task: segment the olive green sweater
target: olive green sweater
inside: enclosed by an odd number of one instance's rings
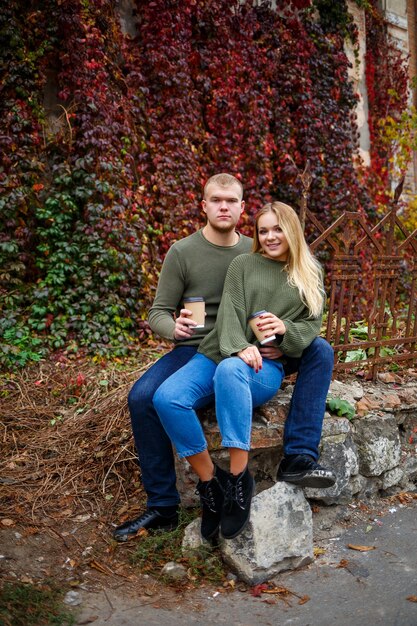
[[[284,355],[299,357],[303,351],[320,332],[322,316],[314,319],[309,316],[308,309],[301,300],[298,289],[288,284],[285,263],[269,259],[257,253],[240,255],[232,261],[227,272],[221,303],[215,327],[201,343],[198,351],[217,363],[223,359],[237,353],[252,344],[257,344],[255,336],[246,320],[251,314],[264,309],[282,319],[286,327],[286,331],[279,346]]]
[[[175,326],[174,313],[178,314],[183,305],[184,298],[199,296],[204,297],[206,309],[205,328],[198,329],[190,339],[176,342],[177,345],[199,345],[200,341],[213,329],[215,323],[227,270],[231,261],[237,256],[250,251],[253,240],[240,234],[239,242],[235,245],[228,247],[220,246],[210,243],[199,230],[193,234],[173,244],[168,251],[161,270],[156,295],[152,306],[149,311],[148,320],[153,331],[162,337],[172,340]]]

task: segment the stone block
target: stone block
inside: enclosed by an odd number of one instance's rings
[[[191,522],[185,529],[182,544],[182,550],[183,554],[189,554],[197,550],[203,546],[208,548],[212,545],[202,537],[201,532],[201,519],[202,518],[198,517]]]
[[[363,397],[364,393],[363,387],[359,383],[354,381],[350,383],[344,383],[340,381],[334,380],[331,383],[329,391],[329,395],[342,399],[347,401],[355,407],[355,402],[359,400]]]
[[[381,475],[381,489],[386,490],[393,487],[398,484],[403,480],[404,474],[403,470],[397,466],[390,470],[389,470]]]
[[[406,457],[403,462],[402,465],[405,476],[412,482],[416,482],[417,478],[417,446],[415,446],[414,453]]]
[[[334,504],[345,504],[351,501],[354,494],[352,491],[351,477],[358,474],[359,469],[359,465],[356,446],[349,431],[349,434],[341,436],[324,437],[321,442],[321,452],[319,462],[326,467],[330,468],[335,472],[337,479],[335,485],[329,488],[323,489],[319,489],[305,488],[305,497],[317,500],[329,505]]]
[[[350,434],[352,431],[352,427],[350,421],[344,417],[333,416],[326,412],[323,422],[322,435],[322,442],[327,437]]]
[[[313,561],[313,546],[312,515],[310,507],[301,489],[286,483],[276,483],[273,487],[262,492],[253,498],[250,518],[247,528],[235,539],[220,541],[220,550],[225,561],[238,575],[243,580],[249,584],[258,584],[267,580],[284,570],[295,569]]]
[[[354,438],[357,447],[359,460],[359,469],[360,473],[366,476],[379,476],[398,465],[401,457],[401,444],[397,425],[394,416],[390,414],[384,415],[369,415],[360,419],[355,420],[354,425],[355,429]]]

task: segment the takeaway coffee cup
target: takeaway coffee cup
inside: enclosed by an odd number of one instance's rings
[[[204,328],[205,324],[205,302],[203,297],[192,297],[184,299],[184,308],[191,310],[192,314],[191,319],[197,322],[197,325],[193,328]]]
[[[258,318],[267,312],[266,310],[262,310],[252,314],[248,318],[248,322],[251,328],[261,345],[263,345],[276,339],[276,336],[274,335],[268,337],[264,336],[270,331],[261,331],[257,325],[258,321],[259,322]]]

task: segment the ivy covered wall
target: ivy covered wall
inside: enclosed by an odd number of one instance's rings
[[[376,121],[381,112],[400,115],[406,105],[405,63],[390,53],[383,22],[372,2],[356,2],[367,9],[368,79],[373,147],[371,168],[362,168],[358,155],[358,134],[355,122],[357,96],[348,77],[349,62],[344,49],[347,38],[355,48],[358,34],[344,1],[313,0],[278,1],[276,10],[267,2],[233,2],[226,0],[134,0],[133,21],[122,29],[118,2],[99,0],[9,0],[0,14],[0,44],[4,53],[1,66],[0,141],[2,156],[0,171],[0,293],[2,361],[24,363],[49,348],[75,350],[84,345],[92,353],[126,354],[135,341],[147,338],[146,309],[152,299],[160,263],[171,242],[194,231],[202,222],[200,209],[201,187],[207,177],[222,170],[232,172],[243,181],[248,210],[241,229],[250,234],[251,215],[269,198],[279,198],[298,206],[301,190],[298,174],[310,160],[313,177],[309,205],[325,225],[346,209],[374,213],[386,183],[384,172],[391,148],[377,139]]]

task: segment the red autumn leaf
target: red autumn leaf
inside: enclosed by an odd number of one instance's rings
[[[262,584],[258,584],[251,588],[250,592],[252,596],[257,597],[261,597],[262,593],[268,590],[268,585],[264,583]]]
[[[79,373],[77,376],[76,380],[76,384],[79,388],[80,387],[85,383],[86,379],[86,378],[83,373]]]

